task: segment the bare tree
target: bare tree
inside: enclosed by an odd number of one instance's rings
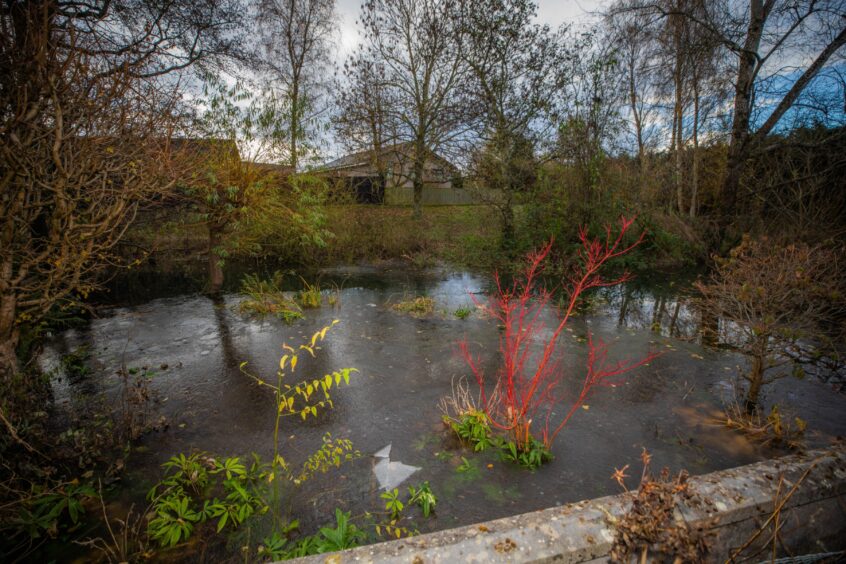
[[[564,30],[553,32],[547,27],[533,23],[537,5],[531,0],[483,0],[469,3],[466,8],[465,45],[464,54],[472,77],[470,102],[479,112],[479,129],[472,143],[481,141],[482,147],[474,162],[474,172],[485,186],[478,194],[499,212],[502,224],[502,243],[507,246],[514,241],[514,206],[517,195],[530,189],[538,168],[535,155],[536,148],[550,137],[555,123],[555,101],[571,63],[572,56],[563,43]]]
[[[657,120],[658,106],[658,74],[661,66],[657,44],[655,37],[658,32],[653,22],[642,13],[620,9],[630,3],[623,1],[606,15],[606,22],[609,42],[618,46],[617,53],[621,78],[626,90],[626,112],[624,117],[630,121],[636,150],[639,174],[643,174],[647,166],[648,150],[654,148],[657,128],[651,125]]]
[[[639,8],[669,17],[677,15],[693,21],[710,34],[736,59],[733,109],[726,171],[722,187],[724,222],[730,220],[736,212],[738,195],[745,166],[767,135],[772,132],[834,56],[846,43],[846,19],[841,1],[833,0],[749,0],[743,1],[724,0],[700,15],[691,10],[677,6],[668,8],[659,2],[642,3]],[[784,88],[772,87],[777,76],[793,76]],[[764,89],[767,96],[760,95]]]
[[[335,129],[342,144],[351,152],[363,151],[370,155],[371,164],[377,175],[382,186],[386,184],[387,170],[386,151],[397,142],[396,124],[391,121],[388,114],[393,104],[390,90],[386,84],[384,74],[384,64],[369,57],[370,53],[365,47],[360,49],[345,61],[343,72],[343,81],[336,84],[337,98],[337,114],[334,121]],[[397,151],[397,158],[406,158],[403,153]]]
[[[843,251],[799,244],[782,246],[768,240],[752,240],[747,238],[725,259],[719,259],[714,271],[706,282],[697,284],[700,306],[706,311],[722,320],[723,340],[736,347],[751,359],[750,371],[741,375],[747,381],[746,404],[748,410],[756,409],[762,388],[776,379],[790,375],[792,371],[778,370],[782,366],[807,362],[819,356],[809,352],[825,340],[826,328],[834,327],[846,312],[842,269]]]
[[[737,195],[745,164],[758,145],[774,128],[828,61],[846,42],[846,20],[840,3],[814,0],[791,2],[778,2],[774,0],[749,0],[745,22],[745,31],[736,40],[730,29],[722,34],[723,43],[737,56],[737,70],[735,84],[734,109],[726,173],[722,190],[726,215],[733,215],[736,210]],[[807,46],[819,47],[819,52],[809,65],[792,61],[785,63],[800,71],[798,77],[786,91],[780,94],[780,99],[764,122],[756,129],[754,120],[762,97],[756,95],[768,63],[774,62],[792,47],[807,53]]]
[[[261,0],[258,7],[258,19],[261,31],[261,41],[264,52],[260,58],[262,67],[268,70],[272,81],[278,82],[289,107],[284,113],[287,117],[288,141],[288,161],[294,172],[300,167],[304,150],[303,145],[315,130],[314,123],[326,109],[319,106],[321,89],[328,83],[326,69],[329,65],[330,39],[336,25],[333,0]]]
[[[611,141],[616,138],[621,126],[620,109],[625,92],[619,89],[617,63],[614,46],[608,44],[598,30],[592,29],[580,34],[574,42],[573,50],[578,54],[570,71],[571,80],[565,82],[560,92],[561,114],[561,124],[558,131],[558,156],[564,162],[572,166],[578,177],[579,186],[572,203],[578,207],[581,221],[588,222],[604,201],[601,177]]]
[[[232,31],[238,15],[237,6],[224,0],[197,4],[186,1],[156,3],[137,1],[84,3],[58,0],[50,2],[4,2],[0,8],[0,161],[0,384],[7,393],[20,370],[16,350],[22,330],[33,329],[57,310],[85,296],[97,284],[97,277],[106,266],[118,264],[115,249],[139,206],[169,189],[177,175],[168,154],[166,138],[177,118],[181,96],[178,72],[231,48]]]
[[[443,150],[458,139],[464,131],[466,105],[463,100],[461,88],[466,83],[467,67],[463,58],[460,37],[462,19],[458,0],[368,0],[363,4],[361,20],[367,40],[365,47],[367,59],[380,66],[381,83],[391,99],[390,107],[386,108],[385,119],[391,130],[396,132],[396,141],[409,144],[411,158],[411,179],[413,187],[413,213],[415,218],[422,217],[422,199],[425,163],[431,154]]]

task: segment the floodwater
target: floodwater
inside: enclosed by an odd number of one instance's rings
[[[574,390],[584,376],[585,334],[588,329],[612,344],[611,360],[640,357],[655,349],[664,354],[631,374],[625,385],[598,388],[553,444],[554,460],[533,473],[498,459],[494,453],[475,453],[458,448],[445,431],[437,405],[458,378],[471,376],[456,346],[464,337],[492,375],[496,367],[499,330],[495,322],[474,312],[466,319],[458,319],[453,312],[482,298],[490,280],[469,273],[435,270],[420,273],[390,267],[338,269],[322,273],[321,285],[340,287],[338,304],[305,311],[305,318],[288,325],[274,318],[256,319],[237,312],[240,296],[233,292],[216,301],[196,293],[183,294],[160,279],[154,289],[142,284],[143,302],[116,291],[113,300],[127,305],[106,306],[87,328],[58,334],[44,353],[45,364],[82,344],[90,345],[95,372],[79,384],[59,378],[55,391],[59,402],[72,402],[79,386],[102,391],[118,385],[114,374],[120,366],[156,368],[151,385],[158,399],[152,414],[166,417],[168,428],[146,435],[128,459],[123,483],[128,496],[143,504],[143,494],[160,475],[160,464],[176,453],[197,450],[220,456],[259,454],[270,460],[275,409],[272,393],[241,372],[239,365],[245,361],[250,372],[273,382],[284,343],[295,346],[338,318],[315,359],[302,354],[297,370],[299,378],[319,377],[345,366],[359,369],[348,385],[332,391],[335,409],[316,419],[284,418],[282,452],[291,463],[301,461],[321,444],[323,434],[350,439],[363,457],[304,486],[292,506],[305,529],[332,521],[334,507],[350,510],[356,515],[384,508],[376,467],[387,458],[383,449],[390,444],[389,460],[415,469],[399,488],[428,481],[438,500],[435,516],[427,520],[417,514],[411,526],[423,532],[486,520],[619,492],[610,476],[615,469],[631,463],[631,475],[640,476],[640,450],[649,449],[656,471],[663,466],[698,474],[749,463],[778,453],[752,443],[716,422],[743,359],[734,353],[699,345],[699,315],[683,301],[685,283],[635,281],[597,296],[591,309],[575,318],[565,337],[563,367]],[[778,402],[808,422],[807,444],[812,447],[825,445],[846,431],[846,397],[819,381],[786,378],[767,388],[765,403]],[[420,294],[435,298],[435,313],[422,319],[392,311],[391,304]],[[471,469],[458,472],[464,456]],[[153,299],[150,292],[168,296]]]

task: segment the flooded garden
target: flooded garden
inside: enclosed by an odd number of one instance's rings
[[[611,474],[630,463],[635,476],[644,448],[658,465],[699,474],[742,465],[784,453],[786,445],[756,440],[725,425],[725,407],[736,401],[737,375],[748,368],[743,355],[702,343],[702,316],[690,300],[691,278],[637,279],[589,293],[561,335],[555,357],[563,377],[562,401],[552,406],[550,419],[559,421],[579,395],[586,370],[589,338],[609,343],[609,362],[648,358],[648,362],[607,385],[592,389],[548,448],[551,460],[530,469],[507,459],[499,448],[473,448],[479,443],[459,439],[444,419],[443,400],[465,389],[479,403],[479,387],[460,343],[477,359],[477,369],[493,376],[503,360],[499,345],[505,328],[483,308],[495,284],[490,277],[454,269],[413,270],[397,265],[327,269],[304,277],[285,276],[281,285],[293,301],[303,289],[319,292],[315,307],[300,307],[297,320],[245,311],[235,268],[229,290],[214,299],[197,292],[203,281],[188,274],[156,275],[157,283],[145,283],[144,273],[114,283],[91,323],[51,336],[40,360],[44,368],[55,372],[53,384],[57,408],[68,413],[97,394],[107,402],[127,401],[126,385],[143,388],[143,399],[132,404],[144,432],[119,461],[125,473],[103,493],[110,512],[121,515],[150,503],[146,495],[174,469],[162,466],[181,454],[211,469],[229,456],[248,467],[254,453],[267,462],[280,454],[292,472],[270,512],[298,529],[289,538],[302,538],[335,523],[336,510],[349,517],[357,544],[469,524],[620,492]],[[812,375],[801,380],[783,379],[766,388],[766,405],[779,405],[788,426],[801,417],[804,447],[823,447],[846,432],[846,396]],[[236,559],[244,546],[267,548],[273,525],[268,522],[238,529],[224,543],[209,533],[186,535],[188,549],[174,554]],[[323,402],[312,412],[301,414],[299,404],[284,418],[274,386],[304,382]],[[554,321],[566,305],[554,297],[538,315]],[[67,357],[84,350],[84,373],[68,371]],[[534,355],[548,334],[539,334],[531,345]],[[271,277],[270,267],[259,265],[258,278]],[[330,390],[317,388],[328,377]]]

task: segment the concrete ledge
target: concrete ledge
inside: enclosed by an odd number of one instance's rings
[[[704,502],[697,507],[677,506],[677,518],[685,520],[693,528],[709,531],[707,562],[723,562],[757,532],[772,514],[774,508],[798,481],[803,480],[781,510],[781,550],[795,555],[846,550],[846,448],[841,446],[830,450],[818,450],[691,478],[691,487]],[[469,562],[602,562],[607,560],[615,535],[613,520],[622,516],[632,501],[629,493],[575,503],[511,517],[404,539],[376,544],[331,554],[306,557],[296,561],[309,564],[350,562],[405,563],[419,564]],[[753,553],[771,538],[773,527],[769,527],[746,552]],[[753,561],[767,560],[770,554],[764,553]]]

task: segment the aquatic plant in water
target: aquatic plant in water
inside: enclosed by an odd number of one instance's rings
[[[392,309],[402,313],[406,313],[417,316],[422,316],[431,314],[434,309],[435,302],[431,297],[423,296],[411,298],[392,305]]]
[[[324,445],[308,459],[302,471],[295,475],[280,453],[279,442],[280,423],[283,417],[298,416],[305,420],[310,416],[315,418],[321,410],[334,408],[330,392],[333,386],[340,386],[342,382],[349,384],[350,375],[359,371],[354,368],[343,368],[321,377],[302,381],[292,386],[284,383],[286,372],[295,373],[300,354],[306,353],[314,357],[326,335],[340,320],[334,320],[331,324],[314,333],[310,340],[296,348],[283,344],[285,354],[281,357],[275,385],[268,382],[248,372],[246,361],[240,365],[241,371],[255,380],[258,384],[273,389],[276,408],[276,415],[273,436],[273,458],[271,464],[271,473],[268,478],[273,486],[273,499],[274,511],[278,511],[280,499],[279,485],[282,478],[298,483],[312,476],[316,471],[325,472],[330,465],[339,466],[342,461],[351,459],[358,453],[353,453],[351,443],[347,441],[332,441],[328,434],[324,438]]]
[[[538,287],[538,280],[544,269],[544,263],[552,247],[552,241],[527,255],[524,269],[511,285],[506,286],[498,274],[494,275],[496,290],[487,303],[475,303],[503,327],[499,348],[503,361],[494,378],[495,386],[493,394],[486,393],[487,378],[481,366],[481,360],[473,355],[466,340],[460,343],[462,353],[479,386],[480,394],[479,407],[492,427],[506,433],[515,448],[508,447],[506,453],[513,450],[517,459],[529,452],[526,466],[534,467],[551,458],[549,450],[555,438],[596,387],[617,384],[625,373],[654,359],[658,355],[652,352],[639,360],[608,363],[608,344],[587,334],[588,356],[585,376],[577,396],[568,399],[563,390],[566,375],[561,369],[557,354],[559,337],[568,323],[581,296],[589,289],[617,285],[631,278],[627,271],[614,280],[605,280],[599,271],[608,261],[626,254],[643,241],[643,233],[631,244],[623,242],[635,219],[620,217],[619,234],[613,237],[610,225],[606,229],[606,240],[589,239],[585,227],[580,230],[581,249],[579,253],[579,263],[567,281],[567,301],[555,327],[548,327],[543,315],[552,298],[549,290]],[[532,424],[537,421],[540,425],[540,442],[532,436]],[[538,341],[544,342],[538,355],[533,355],[532,344]],[[564,416],[553,422],[553,412],[564,406]]]
[[[319,283],[309,284],[304,278],[300,277],[300,278],[304,285],[298,294],[298,303],[304,308],[319,308],[322,304],[322,295]]]
[[[472,308],[465,306],[460,306],[453,312],[454,316],[458,318],[463,320],[470,316],[472,312]]]
[[[318,378],[307,379],[292,385],[283,384],[285,376],[296,371],[301,353],[315,356],[327,334],[339,322],[335,320],[296,348],[284,343],[275,385],[247,372],[247,362],[240,365],[241,370],[261,385],[273,389],[276,415],[273,436],[273,458],[268,464],[254,453],[249,465],[236,456],[219,459],[204,453],[178,454],[164,464],[165,476],[148,493],[152,508],[152,516],[148,525],[148,535],[163,547],[172,547],[187,540],[197,527],[214,520],[217,534],[228,528],[236,529],[253,516],[271,512],[277,534],[264,540],[261,550],[263,555],[303,555],[353,546],[361,537],[353,525],[348,524],[349,514],[336,513],[337,527],[322,529],[319,535],[288,544],[287,535],[298,527],[298,521],[286,521],[282,514],[281,485],[295,488],[316,475],[361,455],[348,439],[337,439],[326,433],[319,448],[309,455],[300,468],[293,468],[280,453],[280,431],[282,418],[287,416],[316,417],[323,409],[332,409],[331,389],[349,381],[356,368],[343,368]]]
[[[246,275],[242,281],[241,292],[247,297],[239,303],[238,308],[241,313],[249,313],[260,316],[271,315],[278,317],[288,323],[303,317],[300,307],[291,299],[286,296],[279,284],[281,273],[276,272],[271,280],[264,280],[255,275]]]

